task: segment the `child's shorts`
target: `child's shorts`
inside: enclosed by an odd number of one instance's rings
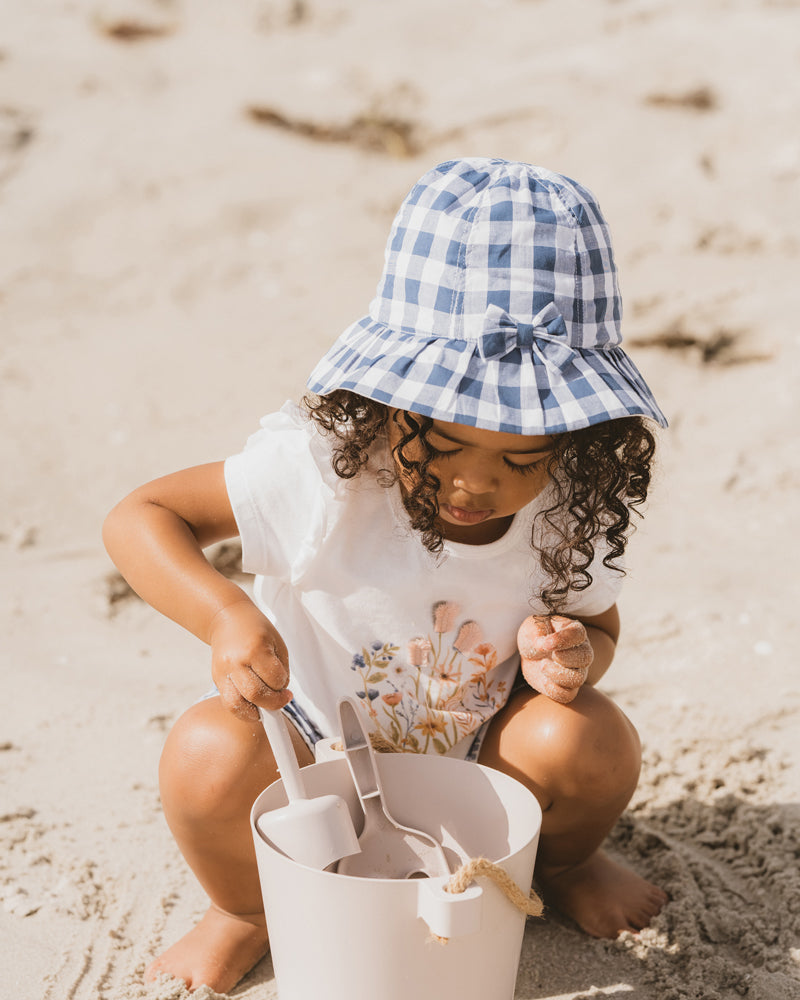
[[[280,710],[292,724],[308,747],[310,751],[316,755],[316,748],[318,743],[325,739],[322,733],[310,719],[299,704],[294,699]],[[473,735],[472,741],[465,740],[459,747],[462,752],[457,754],[459,758],[469,761],[477,762],[483,742],[491,720],[486,720]],[[512,688],[512,694],[527,684],[519,669]],[[203,701],[216,696],[220,693],[215,686],[197,701]]]

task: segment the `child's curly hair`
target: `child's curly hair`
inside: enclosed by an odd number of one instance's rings
[[[647,499],[656,440],[642,417],[624,417],[556,436],[548,468],[554,489],[553,504],[536,515],[530,540],[550,581],[539,597],[552,613],[561,609],[570,591],[585,591],[593,579],[588,569],[594,558],[596,540],[603,538],[606,550],[602,564],[624,574],[617,561],[624,553],[632,528],[631,515]],[[342,389],[323,396],[306,395],[301,402],[320,429],[336,438],[332,458],[333,470],[343,479],[355,478],[366,466],[371,447],[390,421],[390,410],[385,405]],[[434,454],[425,437],[434,424],[430,418],[404,411],[401,437],[392,454],[402,469],[410,473],[411,488],[403,491],[403,502],[413,527],[420,532],[425,547],[435,555],[443,549],[443,536],[437,524],[439,480],[429,469]],[[556,542],[545,550],[536,542],[542,521],[551,529]],[[396,470],[381,469],[377,480],[384,486],[394,485],[399,477]],[[408,447],[417,441],[423,459],[409,458]]]

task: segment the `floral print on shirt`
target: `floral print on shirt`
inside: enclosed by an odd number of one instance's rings
[[[350,668],[358,674],[360,685],[357,692],[369,713],[371,730],[398,751],[443,754],[479,727],[502,707],[508,696],[508,684],[492,674],[497,663],[496,647],[484,640],[480,626],[473,620],[460,621],[460,605],[442,600],[433,606],[431,633],[410,638],[403,646],[377,640],[354,656]]]

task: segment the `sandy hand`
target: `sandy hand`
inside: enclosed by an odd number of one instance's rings
[[[581,622],[561,615],[546,616],[531,616],[524,621],[518,632],[517,641],[522,661],[522,673],[531,687],[553,700],[565,705],[573,700],[586,680],[594,655],[586,630]]]
[[[212,675],[223,702],[231,712],[241,718],[251,720],[259,719],[256,705],[275,711],[290,701],[292,696],[287,687],[289,681],[288,656],[286,645],[272,624],[247,598],[221,610],[214,618],[209,639],[212,651]]]

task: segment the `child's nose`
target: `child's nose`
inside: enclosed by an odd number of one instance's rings
[[[453,477],[453,483],[456,488],[475,495],[493,492],[497,486],[497,476],[489,463],[480,459],[471,460],[465,459],[459,465]]]

